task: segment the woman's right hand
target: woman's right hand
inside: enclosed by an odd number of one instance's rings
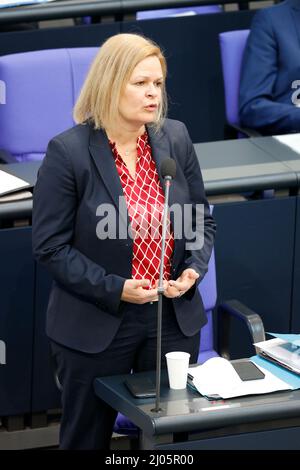
[[[124,284],[122,293],[121,298],[122,301],[128,302],[136,304],[144,304],[148,302],[158,301],[157,289],[146,289],[149,287],[150,281],[145,279],[138,280],[134,279],[127,279]]]

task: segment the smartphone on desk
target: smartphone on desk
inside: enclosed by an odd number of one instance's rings
[[[265,375],[252,361],[244,360],[242,361],[231,362],[232,365],[243,382],[244,381],[262,379],[266,376]]]

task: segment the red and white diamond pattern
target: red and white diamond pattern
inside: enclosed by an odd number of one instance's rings
[[[150,288],[154,287],[159,278],[159,274],[162,234],[162,222],[164,199],[164,194],[161,187],[155,163],[151,154],[151,148],[148,141],[148,135],[146,131],[137,141],[137,158],[135,179],[132,178],[124,161],[118,153],[115,143],[110,143],[114,156],[118,173],[120,178],[128,210],[133,236],[133,249],[132,278],[137,279],[144,278],[150,280]],[[171,269],[171,259],[174,248],[174,237],[173,233],[170,229],[170,221],[168,220],[168,229],[166,239],[164,262],[164,279],[169,281]]]

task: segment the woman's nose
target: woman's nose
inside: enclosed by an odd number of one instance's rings
[[[147,96],[156,96],[157,94],[157,90],[155,84],[149,84],[148,88],[147,89]]]

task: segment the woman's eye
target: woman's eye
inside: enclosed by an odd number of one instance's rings
[[[140,82],[135,82],[137,83],[135,84],[140,86],[144,84],[146,82],[142,81],[138,81]]]
[[[164,82],[157,82],[156,85],[158,87],[162,87],[163,83]]]

